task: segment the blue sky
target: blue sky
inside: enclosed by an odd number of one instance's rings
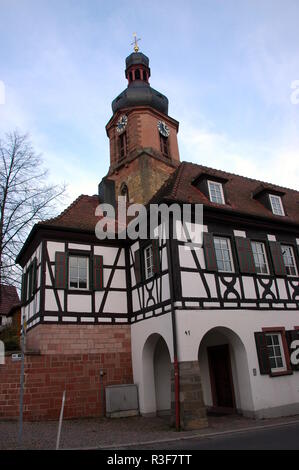
[[[140,48],[150,59],[152,86],[166,95],[169,100],[169,114],[180,122],[179,141],[181,160],[190,161],[298,189],[299,169],[299,105],[291,102],[292,82],[299,79],[299,0],[156,0],[146,1],[102,0],[0,0],[0,80],[5,84],[6,102],[0,105],[0,133],[17,127],[23,132],[29,132],[36,149],[42,153],[52,181],[65,181],[69,186],[68,194],[71,199],[82,193],[93,194],[97,192],[97,184],[107,172],[109,164],[109,147],[104,126],[111,117],[111,101],[127,86],[124,74],[125,58],[131,51],[132,34],[135,30],[141,39]]]

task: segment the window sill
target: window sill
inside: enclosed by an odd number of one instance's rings
[[[281,376],[292,375],[293,373],[293,371],[291,370],[284,370],[286,371],[274,372],[270,372],[270,377],[277,377]]]

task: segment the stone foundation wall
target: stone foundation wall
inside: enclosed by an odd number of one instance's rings
[[[130,325],[85,325],[41,324],[28,331],[26,338],[26,346],[27,350],[37,350],[42,354],[90,354],[131,352],[131,329]]]
[[[203,398],[203,394],[201,382],[200,370],[198,361],[191,361],[189,362],[179,362],[179,369],[180,393],[180,419],[181,429],[186,430],[199,429],[207,426],[208,424],[206,413],[206,409]],[[172,425],[175,425],[175,393],[174,368],[172,367],[171,383],[172,391],[171,396],[172,394],[171,405]]]

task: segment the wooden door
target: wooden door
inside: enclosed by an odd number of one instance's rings
[[[229,348],[228,343],[224,345],[216,346],[207,348],[208,352],[209,367],[213,402],[213,407],[216,411],[231,412],[235,412],[235,401],[233,383]]]

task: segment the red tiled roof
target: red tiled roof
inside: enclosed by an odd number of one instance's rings
[[[13,307],[18,304],[19,304],[19,298],[16,287],[15,286],[11,286],[1,285],[0,288],[0,315],[7,315],[11,309]]]
[[[281,187],[238,175],[187,162],[183,162],[168,179],[149,203],[158,203],[166,200],[176,202],[204,204],[204,206],[225,209],[233,213],[242,213],[246,215],[265,217],[272,220],[277,220],[299,224],[299,192],[294,190]],[[100,202],[97,195],[91,196],[81,195],[66,209],[58,217],[38,223],[44,225],[60,228],[69,228],[87,231],[94,231],[96,224],[101,217],[95,215],[95,211]],[[212,178],[219,178],[225,181],[226,204],[222,205],[211,202],[208,197],[199,190],[194,183],[201,175]],[[286,217],[276,216],[259,201],[254,195],[262,189],[264,189],[282,194],[282,199]],[[114,219],[111,220],[110,233],[113,229]]]
[[[100,203],[99,197],[96,195],[92,196],[84,195],[80,195],[77,199],[73,201],[71,205],[64,210],[61,214],[54,218],[39,222],[39,225],[53,226],[59,228],[70,228],[74,229],[94,232],[97,222],[103,217],[95,215],[95,212]],[[114,232],[114,223],[117,230],[118,225],[116,220],[110,219],[111,225],[108,223],[108,232]]]
[[[202,204],[207,207],[224,208],[233,213],[242,213],[246,215],[266,217],[272,220],[277,220],[299,224],[299,191],[285,188],[253,179],[195,164],[187,162],[182,162],[178,168],[164,184],[149,203],[157,203],[166,200],[177,202]],[[215,204],[192,183],[203,174],[212,177],[225,179],[226,205]],[[285,217],[275,215],[268,209],[257,199],[253,197],[260,188],[265,188],[266,190],[281,193],[283,205],[286,215]]]

